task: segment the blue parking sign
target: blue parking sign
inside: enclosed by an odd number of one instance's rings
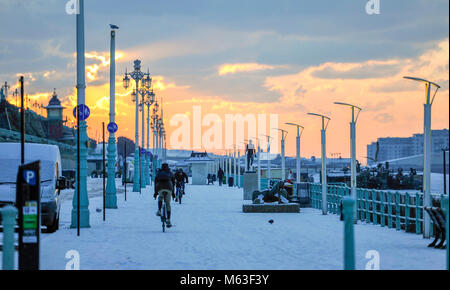
[[[36,172],[32,170],[24,170],[23,173],[23,177],[26,183],[33,186],[36,185]]]

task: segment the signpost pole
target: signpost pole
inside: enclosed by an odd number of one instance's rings
[[[23,166],[24,162],[25,156],[24,157],[25,151],[25,121],[24,102],[24,77],[22,76],[20,76],[19,82],[20,82],[21,102],[21,109],[20,113],[21,123],[21,163]]]
[[[124,179],[125,195],[125,202],[127,199],[127,167],[127,159],[126,161],[127,155],[127,151],[126,140],[124,143],[124,174]]]
[[[139,192],[141,195],[142,191],[142,176],[140,173],[139,178]],[[138,164],[137,164],[141,170],[141,148],[138,147],[139,151],[139,157]]]
[[[77,190],[76,188],[77,194],[77,223],[77,236],[80,236],[80,187],[81,189],[80,182],[81,178],[80,177],[80,108],[78,105],[76,108],[77,128]]]
[[[106,174],[105,161],[105,124],[106,123],[102,122],[102,135],[103,135],[102,152],[103,160],[102,158],[103,177],[103,221],[105,221],[106,217],[105,209],[106,207],[106,187],[105,180]]]

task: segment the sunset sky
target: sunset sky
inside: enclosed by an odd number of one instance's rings
[[[156,96],[163,99],[164,118],[169,137],[179,126],[170,126],[170,120],[177,114],[184,114],[192,120],[193,105],[201,106],[202,115],[217,114],[224,120],[226,114],[268,114],[278,114],[279,127],[289,130],[287,138],[287,155],[295,155],[295,128],[284,125],[285,121],[298,123],[306,127],[302,136],[302,157],[320,156],[320,119],[305,115],[308,111],[331,116],[327,134],[327,153],[341,153],[344,158],[349,156],[349,133],[350,109],[332,104],[336,101],[353,103],[363,108],[357,124],[357,158],[365,164],[366,145],[380,137],[406,136],[423,132],[423,105],[425,98],[424,85],[402,79],[405,74],[428,79],[442,85],[433,104],[432,129],[440,129],[449,127],[449,0],[381,0],[380,15],[368,15],[365,10],[366,0],[276,0],[178,0],[166,1],[144,0],[85,0],[86,60],[86,102],[92,114],[88,121],[90,138],[100,134],[101,122],[108,122],[109,102],[109,23],[119,25],[116,40],[117,55],[116,68],[116,120],[119,126],[117,135],[134,139],[134,106],[129,92],[122,87],[123,72],[132,70],[133,59],[139,58],[145,71],[149,68],[153,78]],[[0,0],[0,82],[8,81],[13,91],[19,75],[25,75],[27,95],[46,105],[55,87],[66,109],[65,113],[72,122],[71,112],[76,101],[75,16],[66,14],[66,0]],[[211,126],[203,126],[205,132]]]

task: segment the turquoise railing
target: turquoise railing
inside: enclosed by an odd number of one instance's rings
[[[384,227],[392,228],[418,234],[422,234],[423,212],[423,200],[422,193],[409,193],[357,188],[357,216],[359,220]],[[328,212],[334,214],[341,214],[341,201],[346,196],[350,196],[350,188],[345,186],[329,185],[327,187]],[[312,207],[316,209],[322,209],[322,185],[319,183],[311,183],[309,188]],[[439,197],[437,194],[432,197]],[[441,195],[441,201],[443,196]]]

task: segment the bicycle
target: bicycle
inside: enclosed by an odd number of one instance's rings
[[[167,222],[167,212],[165,198],[168,193],[166,192],[162,193],[164,194],[163,202],[161,210],[161,217],[162,227],[162,231],[165,232],[165,230]]]
[[[180,205],[181,203],[182,196],[184,192],[183,193],[183,188],[182,183],[177,183],[176,186],[176,201],[178,201]]]

